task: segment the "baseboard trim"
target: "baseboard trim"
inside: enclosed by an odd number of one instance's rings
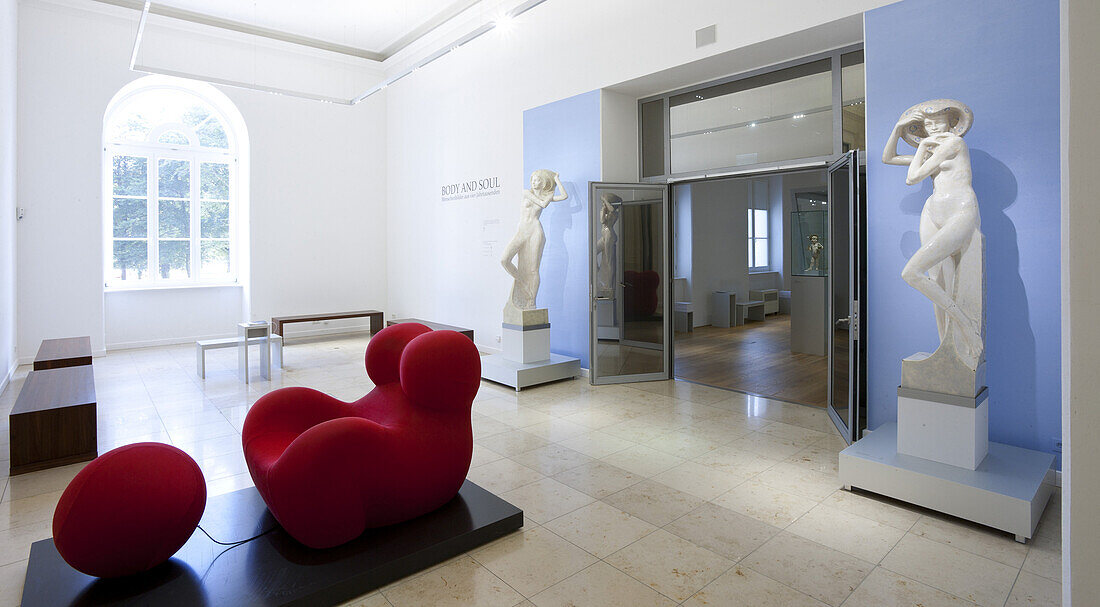
[[[2,395],[10,384],[19,365],[18,361],[16,360],[7,371],[3,378],[0,382],[0,395]]]

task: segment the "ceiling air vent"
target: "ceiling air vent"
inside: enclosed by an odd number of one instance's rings
[[[712,44],[716,42],[716,24],[696,30],[695,34],[696,44],[696,48],[700,48],[707,45]]]

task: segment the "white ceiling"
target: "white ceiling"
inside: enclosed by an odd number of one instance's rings
[[[480,0],[168,0],[154,0],[154,4],[197,13],[220,20],[226,20],[285,33],[387,55],[392,54],[403,41],[421,34]]]

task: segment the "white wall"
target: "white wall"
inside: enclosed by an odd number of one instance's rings
[[[0,5],[0,393],[4,389],[14,368],[16,355],[15,282],[15,218],[16,196],[15,186],[16,166],[16,103],[17,93],[16,80],[17,22],[17,0],[1,0]]]
[[[492,336],[499,333],[500,311],[509,289],[508,278],[495,259],[467,253],[482,248],[482,221],[499,222],[505,232],[517,224],[521,192],[528,176],[522,175],[522,110],[537,106],[838,19],[889,2],[885,0],[848,0],[824,3],[811,0],[747,4],[716,0],[700,0],[690,3],[558,0],[542,4],[516,19],[508,30],[494,30],[387,88],[388,174],[387,184],[388,232],[415,236],[391,239],[388,249],[389,297],[386,312],[417,316],[473,328],[480,343],[495,347]],[[460,205],[440,202],[440,185],[486,175],[501,177],[502,195]],[[696,50],[694,29],[717,23],[718,43]],[[416,48],[441,48],[456,32],[443,30],[437,38],[429,37]],[[402,53],[387,62],[387,70],[400,68],[409,58]],[[470,261],[462,265],[440,261],[457,257]]]
[[[687,278],[688,295],[681,300],[689,300],[696,304],[696,309],[700,309],[708,304],[704,302],[695,302],[692,287],[692,259],[693,241],[692,212],[692,188],[690,184],[681,184],[673,187],[672,191],[673,205],[673,214],[674,278]]]
[[[605,90],[601,94],[601,179],[605,181],[632,183],[638,181],[639,172],[638,123],[637,98]]]
[[[19,358],[29,360],[43,338],[90,334],[96,352],[107,346],[186,341],[209,335],[233,335],[242,316],[260,319],[286,314],[380,307],[386,302],[385,165],[384,94],[352,108],[229,87],[221,87],[243,114],[251,141],[249,272],[241,278],[248,290],[225,293],[212,289],[110,293],[105,302],[102,276],[101,129],[106,104],[123,85],[142,75],[127,69],[138,13],[99,4],[23,0],[19,22],[19,68],[22,75],[19,90],[18,195],[27,217],[19,224],[17,243],[21,265],[18,282]],[[262,47],[254,51],[258,63],[265,62]]]
[[[1063,604],[1083,607],[1095,604],[1100,592],[1100,528],[1096,516],[1100,495],[1100,443],[1095,438],[1100,429],[1100,407],[1096,407],[1100,386],[1096,360],[1100,342],[1100,287],[1096,280],[1095,260],[1100,258],[1100,240],[1096,235],[1100,220],[1100,207],[1096,205],[1094,155],[1095,142],[1100,138],[1100,123],[1096,118],[1100,105],[1100,76],[1095,65],[1100,49],[1096,32],[1100,30],[1100,5],[1092,0],[1062,0],[1062,101],[1061,105],[1062,175],[1062,251],[1063,469],[1062,545],[1063,549]]]
[[[749,286],[747,260],[747,216],[753,180],[723,180],[691,184],[692,259],[691,280],[692,293],[695,304],[694,324],[699,327],[711,323],[711,295],[717,291],[736,292],[737,301],[747,301]]]

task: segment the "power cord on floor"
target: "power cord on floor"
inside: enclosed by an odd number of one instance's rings
[[[212,542],[227,547],[212,559],[200,579],[202,583],[213,567],[214,563],[224,554],[237,547],[259,538],[273,531],[276,527],[274,526],[252,537],[242,540],[234,542],[222,542],[215,539],[199,525],[198,529],[204,533]]]
[[[274,530],[274,527],[254,536],[246,539],[233,542],[224,542],[214,539],[200,524],[196,527],[201,531],[213,542],[220,545],[233,547],[254,540],[267,534]]]

